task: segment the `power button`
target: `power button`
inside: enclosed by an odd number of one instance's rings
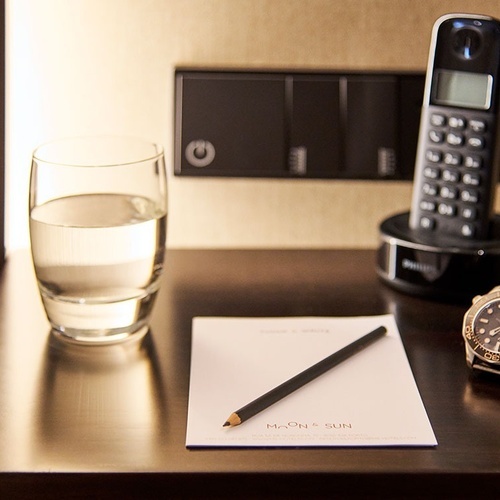
[[[208,141],[204,140],[192,140],[187,146],[185,150],[185,155],[186,159],[192,166],[197,167],[205,167],[212,163],[215,157],[215,149],[212,143]]]

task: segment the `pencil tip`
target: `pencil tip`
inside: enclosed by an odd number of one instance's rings
[[[241,424],[241,420],[239,416],[235,413],[232,413],[227,419],[225,423],[224,422],[223,427],[232,427]]]

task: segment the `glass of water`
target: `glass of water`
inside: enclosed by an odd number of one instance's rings
[[[155,144],[125,137],[84,137],[56,141],[39,147],[33,152],[30,183],[29,218],[32,259],[43,304],[55,335],[77,343],[106,344],[147,333],[148,321],[159,286],[163,267],[166,238],[167,207],[165,161],[162,148]]]

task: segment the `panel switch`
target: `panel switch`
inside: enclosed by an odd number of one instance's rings
[[[251,74],[226,72],[178,72],[176,76],[176,148],[175,173],[189,175],[228,176],[281,176],[285,174],[285,79],[284,75]]]

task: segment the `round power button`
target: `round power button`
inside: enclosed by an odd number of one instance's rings
[[[205,167],[209,165],[214,160],[215,156],[215,149],[212,143],[208,141],[204,140],[192,140],[187,146],[185,150],[185,155],[186,159],[192,166],[199,167]]]

